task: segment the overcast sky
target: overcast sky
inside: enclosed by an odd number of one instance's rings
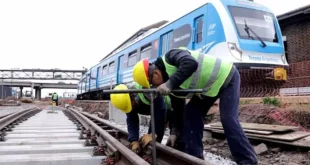
[[[155,1],[137,0],[110,1],[102,0],[90,0],[86,1],[76,0],[0,0],[0,68],[6,69],[13,68],[48,68],[77,69],[88,68],[95,64],[114,48],[140,28],[161,20],[166,20],[170,21],[198,7],[206,2],[205,0],[159,0]],[[278,15],[310,3],[305,0],[254,0],[257,2],[265,5]],[[45,96],[48,91],[47,89],[43,94]]]

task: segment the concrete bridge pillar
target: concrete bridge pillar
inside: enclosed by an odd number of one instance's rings
[[[35,90],[35,99],[40,100],[41,100],[41,88],[40,87],[36,87]]]
[[[22,93],[23,87],[20,87],[19,99],[20,98],[24,97],[23,96],[23,91]]]

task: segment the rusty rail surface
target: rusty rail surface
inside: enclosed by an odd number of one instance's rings
[[[70,107],[67,110],[77,118],[77,120],[81,121],[81,126],[76,122],[78,127],[82,129],[81,133],[86,132],[87,135],[92,142],[88,142],[88,140],[85,142],[98,146],[94,149],[97,150],[101,147],[102,152],[108,148],[114,148],[115,154],[120,155],[118,159],[114,157],[117,164],[136,164],[134,165],[150,164],[135,153],[128,149],[129,142],[128,141],[128,132],[119,128],[105,120],[102,119],[84,112],[80,112]],[[170,165],[174,164],[181,165],[209,165],[213,164],[206,160],[202,160],[159,143],[156,143],[157,161],[157,165]],[[103,145],[97,142],[102,141],[103,138],[107,145]],[[152,146],[150,144],[148,152],[152,152],[151,151]]]
[[[82,127],[80,139],[86,139],[84,145],[89,146],[96,146],[93,151],[92,155],[105,155],[107,160],[103,160],[102,164],[112,165],[116,164],[125,165],[148,165],[148,163],[130,150],[130,149],[126,147],[120,142],[110,134],[109,130],[104,130],[105,127],[103,127],[98,123],[94,122],[90,119],[76,110],[69,107],[69,111],[66,110],[64,111],[67,116],[76,123],[78,127]],[[86,134],[86,137],[83,135]],[[67,113],[71,113],[71,115]],[[81,125],[78,124],[81,123]]]
[[[27,109],[17,112],[6,115],[0,116],[2,117],[0,120],[0,141],[5,141],[5,136],[7,131],[12,131],[12,127],[13,128],[20,123],[26,120],[30,117],[34,115],[40,111],[40,109],[36,108],[30,108],[28,109]]]

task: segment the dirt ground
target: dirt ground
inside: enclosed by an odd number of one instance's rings
[[[266,144],[268,149],[268,151],[262,154],[257,155],[257,157],[259,161],[259,165],[295,165],[310,164],[310,157],[308,152],[306,151],[299,151],[298,149],[294,148],[288,148],[280,146],[275,146]],[[211,144],[206,143],[205,146],[205,150],[214,154],[222,156],[222,157],[232,159],[226,140],[222,140],[214,139],[212,143]],[[258,144],[251,141],[252,144]]]
[[[80,107],[86,112],[88,112],[92,114],[98,114],[98,117],[100,117],[104,119],[109,119],[109,103],[107,102],[91,102],[93,103],[78,101],[73,101],[69,104],[79,107]]]
[[[300,104],[282,105],[281,107],[277,107],[272,105],[256,104],[248,104],[246,105],[240,105],[239,116],[239,121],[242,122],[258,123],[263,124],[274,124],[294,126],[298,126],[300,131],[310,131],[310,104]],[[272,164],[277,165],[283,165],[310,164],[310,153],[309,149],[303,149],[294,147],[277,145],[269,143],[264,143],[267,147],[268,151],[258,155],[259,164],[264,165],[268,165]],[[232,159],[226,140],[223,140],[224,137],[215,138],[206,142],[205,149],[206,151],[225,157]],[[209,112],[205,122],[208,123],[219,122],[220,120],[218,109],[218,106],[214,106]],[[264,142],[254,141],[250,140],[251,144],[255,147]]]
[[[283,104],[279,107],[271,105],[265,105],[261,103],[257,104],[258,103],[252,104],[241,104],[239,112],[239,121],[242,122],[258,123],[263,124],[276,124],[283,125],[298,126],[300,131],[310,131],[310,104]],[[289,165],[306,164],[310,164],[310,153],[308,149],[305,150],[300,148],[283,146],[264,142],[254,141],[250,140],[251,144],[255,147],[260,144],[265,144],[268,150],[265,152],[258,155],[259,165]],[[228,158],[232,159],[225,137],[215,137],[210,141],[205,142],[205,150],[212,153]],[[108,119],[108,102],[100,102],[102,103],[95,102],[89,103],[76,101],[71,102],[71,106],[72,105],[83,108],[83,110],[88,112],[97,114],[104,119]],[[217,105],[212,107],[208,114],[206,118],[206,124],[209,123],[220,122],[218,107]]]

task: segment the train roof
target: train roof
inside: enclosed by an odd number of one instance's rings
[[[125,48],[135,43],[149,35],[159,30],[172,23],[189,14],[195,11],[210,2],[207,0],[205,3],[186,13],[170,22],[165,20],[161,21],[143,28],[139,30],[130,37],[116,48],[110,53],[102,59],[99,61],[101,62],[107,58],[119,52]],[[142,34],[138,33],[140,32],[143,31],[143,33]],[[136,35],[139,34],[141,35]]]
[[[163,20],[158,22],[157,22],[153,24],[147,26],[140,29],[127,39],[122,43],[106,56],[102,59],[101,58],[100,62],[107,58],[108,57],[114,54],[115,51],[116,53],[119,49],[123,49],[122,48],[127,46],[130,43],[136,39],[140,36],[141,36],[146,33],[151,31],[152,29],[156,29],[162,26],[167,23],[169,22],[165,20]]]
[[[303,21],[310,18],[310,4],[305,6],[304,6],[290,11],[283,14],[277,16],[278,22],[279,20],[280,25],[287,25]]]
[[[111,52],[99,61],[101,62],[111,56],[116,54],[124,49],[129,46],[133,44],[159,30],[172,23],[189,14],[195,11],[208,3],[209,3],[213,0],[207,0],[205,3],[186,13],[170,22],[164,20],[148,26],[140,29],[130,37],[117,47]]]

